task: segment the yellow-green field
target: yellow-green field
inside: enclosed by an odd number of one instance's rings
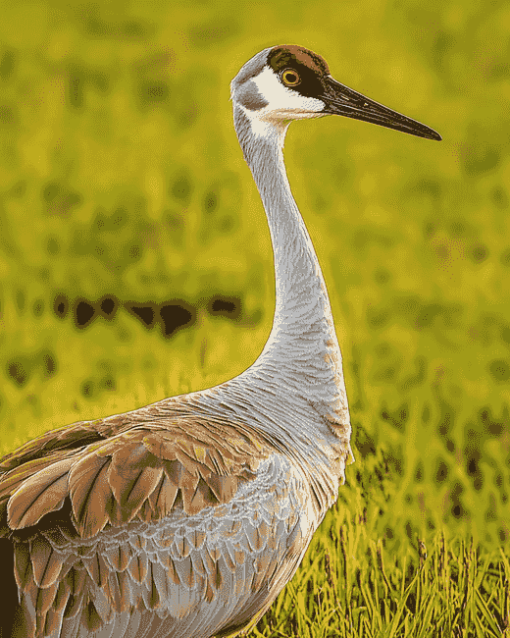
[[[287,139],[286,160],[292,188],[316,246],[330,292],[350,401],[356,464],[349,467],[339,500],[319,531],[298,573],[251,637],[510,636],[510,123],[510,4],[458,0],[419,0],[226,2],[151,0],[84,2],[3,2],[0,8],[0,455],[54,426],[135,408],[168,395],[204,388],[238,374],[255,360],[270,332],[274,303],[271,247],[263,209],[237,143],[232,124],[229,83],[244,62],[264,46],[298,43],[325,56],[336,79],[439,131],[444,141],[436,143],[346,119],[329,118],[292,125]],[[175,315],[177,304],[191,324],[171,334],[164,312]]]

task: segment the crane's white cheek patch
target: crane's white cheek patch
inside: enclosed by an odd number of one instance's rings
[[[267,112],[274,112],[275,114],[283,117],[286,112],[291,118],[293,112],[299,117],[298,113],[321,113],[326,105],[321,100],[311,97],[307,97],[300,95],[297,91],[287,88],[282,85],[278,76],[270,69],[266,67],[261,73],[252,80],[258,89],[258,93],[268,104]]]

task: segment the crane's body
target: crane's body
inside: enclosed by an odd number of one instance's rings
[[[349,416],[340,355],[326,287],[310,237],[291,194],[283,161],[283,143],[289,121],[335,113],[363,119],[438,140],[438,134],[334,82],[323,59],[302,47],[284,46],[263,50],[243,67],[232,84],[235,126],[243,152],[261,194],[270,228],[275,260],[276,308],[272,333],[258,360],[240,376],[206,391],[170,398],[134,411],[90,422],[81,422],[45,434],[0,461],[0,558],[7,567],[6,598],[0,602],[0,636],[29,638],[205,638],[234,635],[250,627],[263,614],[294,573],[326,511],[335,502],[347,463],[352,460]]]

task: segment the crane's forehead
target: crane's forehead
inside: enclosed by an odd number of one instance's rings
[[[270,50],[268,56],[268,63],[275,72],[279,72],[283,68],[296,64],[304,66],[308,68],[316,74],[320,76],[329,75],[330,71],[327,63],[321,56],[303,47],[295,45],[279,45]]]

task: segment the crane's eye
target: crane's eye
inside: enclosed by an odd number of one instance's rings
[[[297,71],[293,69],[285,69],[282,73],[282,79],[283,83],[287,86],[293,87],[299,85],[301,81],[301,79]]]

